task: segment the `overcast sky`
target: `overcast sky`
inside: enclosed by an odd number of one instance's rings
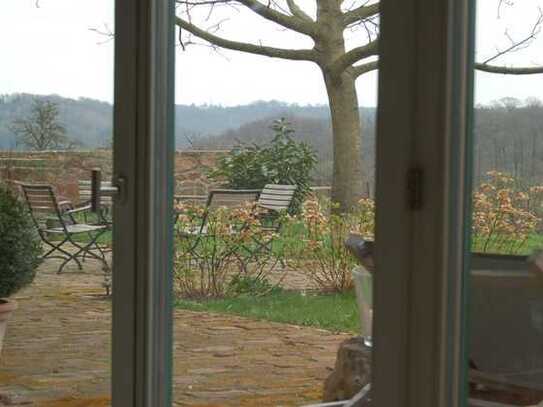
[[[113,94],[113,42],[91,30],[113,30],[113,0],[40,0],[38,9],[34,0],[0,0],[0,38],[2,38],[0,72],[0,94],[21,92],[40,94],[57,94],[71,98],[86,97],[112,102]],[[326,104],[326,95],[319,71],[310,63],[285,61],[225,51],[220,54],[205,46],[191,46],[184,52],[177,48],[176,103],[182,103],[234,105],[272,99],[301,104]],[[509,45],[505,32],[515,39],[521,39],[528,34],[538,16],[538,6],[543,6],[543,0],[520,0],[511,8],[503,9],[499,19],[497,13],[497,0],[481,0],[478,9],[478,60],[483,60]],[[223,23],[224,35],[234,39],[243,39],[249,34],[253,40],[261,40],[267,44],[286,47],[300,47],[312,45],[308,39],[263,22],[255,15],[224,10],[215,16],[221,20],[229,13],[229,20]],[[486,103],[508,96],[520,98],[536,97],[543,100],[543,75],[517,77],[486,74],[477,74],[476,98],[478,103]],[[534,66],[543,63],[543,32],[529,47],[497,61],[504,64]],[[361,105],[368,106],[376,105],[376,74],[372,73],[360,78],[357,83]],[[298,0],[301,5],[310,4],[312,0]],[[352,33],[351,37],[355,38],[362,33]]]

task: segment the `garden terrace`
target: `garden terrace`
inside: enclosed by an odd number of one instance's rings
[[[334,364],[335,354],[339,343],[350,336],[313,328],[269,322],[235,316],[177,309],[174,314],[174,405],[213,406],[267,406],[307,404],[321,400],[323,383]],[[58,262],[49,261],[40,267],[35,282],[16,296],[19,306],[10,323],[1,362],[0,375],[0,405],[21,405],[71,407],[97,407],[109,405],[110,328],[111,302],[103,294],[101,287],[101,272],[89,262],[82,273],[73,268],[58,276],[55,272]]]

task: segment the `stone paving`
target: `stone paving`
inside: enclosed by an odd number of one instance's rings
[[[16,296],[19,308],[10,321],[0,364],[0,406],[83,407],[101,407],[109,405],[110,299],[104,298],[100,272],[88,263],[83,273],[69,267],[62,275],[55,274],[56,261],[49,261],[41,267],[34,283]],[[333,367],[338,344],[349,336],[321,330],[215,314],[175,310],[174,387],[175,406],[297,406],[318,401],[322,394],[323,381]]]

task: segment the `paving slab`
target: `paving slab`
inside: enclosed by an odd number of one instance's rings
[[[55,273],[58,264],[52,259],[41,266],[33,284],[16,295],[19,308],[10,320],[3,353],[0,357],[0,406],[83,407],[101,407],[110,405],[111,300],[104,295],[100,270],[89,261],[82,272],[69,267],[60,276]],[[179,406],[297,406],[319,401],[322,395],[323,382],[333,367],[338,344],[349,336],[306,327],[252,320],[236,316],[176,310],[174,314],[174,405]]]

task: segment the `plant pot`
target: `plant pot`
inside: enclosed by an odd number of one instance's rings
[[[17,307],[16,302],[3,299],[0,299],[0,354],[2,350],[3,341],[5,334],[6,330],[7,322],[12,313]]]

